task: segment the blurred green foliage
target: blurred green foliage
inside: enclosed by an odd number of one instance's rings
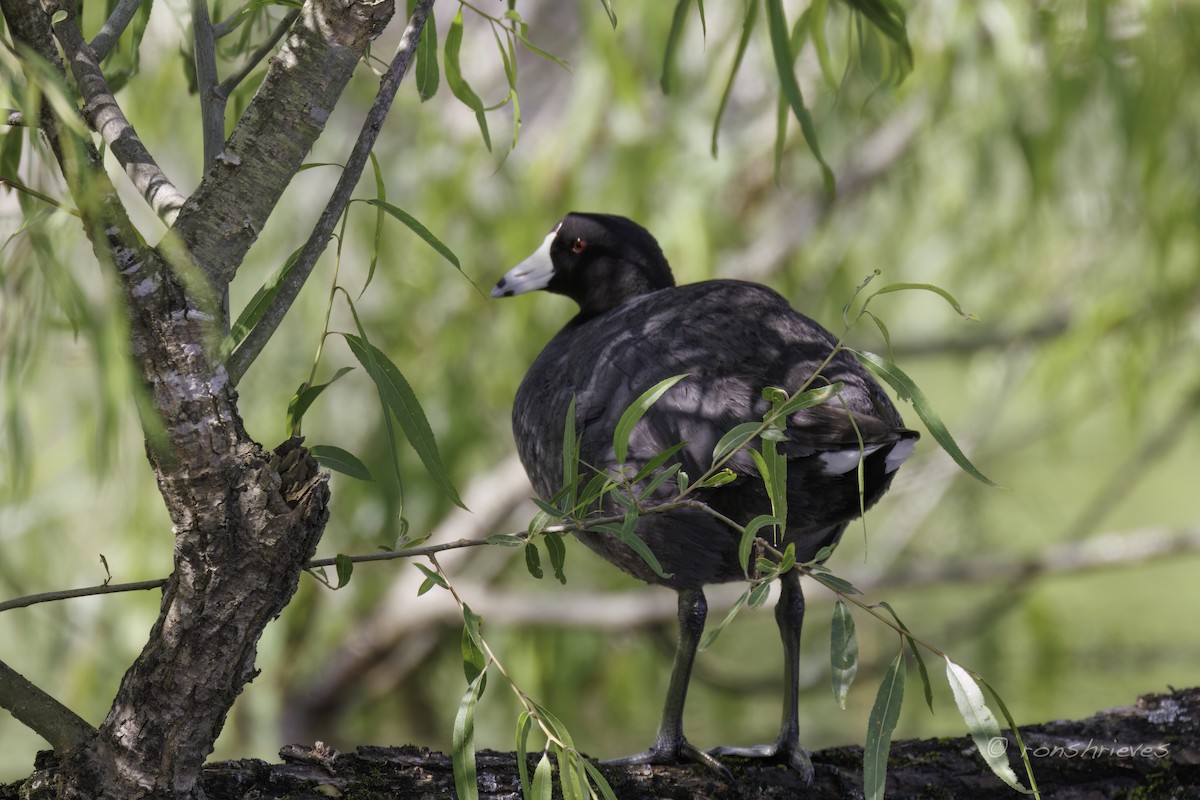
[[[569,71],[527,49],[514,49],[522,127],[516,150],[498,132],[487,150],[475,114],[444,88],[426,102],[407,82],[376,150],[392,203],[417,218],[459,256],[462,274],[399,223],[385,226],[373,283],[360,300],[374,248],[376,209],[352,205],[337,281],[353,295],[371,340],[400,367],[424,407],[448,471],[469,506],[486,507],[508,489],[484,482],[511,470],[510,401],[528,363],[573,310],[567,300],[541,295],[492,304],[485,290],[568,210],[610,211],[636,218],[657,235],[681,283],[722,276],[767,282],[835,331],[844,304],[865,275],[946,286],[981,322],[964,322],[933,297],[911,292],[878,299],[899,363],[919,382],[980,469],[1007,489],[991,490],[954,471],[946,456],[924,443],[889,495],[845,541],[832,565],[1000,690],[1019,721],[1081,716],[1147,692],[1199,682],[1200,645],[1187,632],[1200,603],[1196,553],[1008,584],[981,580],[869,589],[878,580],[968,559],[1032,559],[1052,547],[1157,526],[1196,529],[1200,441],[1200,226],[1200,6],[1144,0],[1090,0],[1082,3],[938,0],[908,5],[913,71],[895,84],[896,52],[837,2],[828,5],[821,49],[810,37],[795,70],[838,193],[832,199],[793,118],[775,174],[778,79],[765,24],[751,38],[720,123],[718,159],[710,154],[713,121],[736,55],[745,5],[709,3],[680,23],[668,96],[660,91],[672,3],[615,3],[616,31],[600,2],[518,4],[532,42],[568,62]],[[116,582],[162,577],[171,569],[171,531],[145,459],[126,361],[120,299],[71,217],[8,191],[0,195],[0,404],[0,598],[104,581],[103,553]],[[416,597],[422,574],[404,561],[361,567],[338,593],[309,580],[260,645],[260,675],[235,707],[214,755],[270,757],[296,737],[340,745],[417,743],[447,750],[462,683],[459,615],[435,591]],[[569,542],[565,585],[529,577],[518,549],[482,548],[442,560],[518,684],[566,722],[581,750],[608,758],[644,748],[652,736],[670,664],[674,597],[642,587]],[[0,646],[9,664],[97,724],[157,613],[157,597],[145,593],[74,600],[0,614]],[[397,540],[401,508],[376,393],[360,367],[327,389],[303,418],[308,443],[336,445],[363,459],[376,482],[334,476],[332,514],[320,554],[367,552]],[[699,661],[685,721],[690,740],[702,746],[768,741],[777,727],[781,654],[769,613],[744,614]],[[149,148],[186,192],[199,181],[200,141],[181,51],[180,20],[160,3],[149,17],[139,67],[117,97]],[[875,689],[895,650],[891,632],[859,618],[860,673],[841,712],[830,690],[828,639],[832,599],[812,584],[802,666],[802,739],[810,748],[861,740]],[[268,447],[285,438],[288,400],[313,367],[333,275],[332,249],[283,326],[239,387],[246,425]],[[298,174],[232,287],[235,314],[299,244],[330,191],[333,168]],[[465,11],[460,70],[487,108],[507,98],[510,83],[487,20]],[[415,537],[460,520],[411,449],[400,448],[405,513]],[[376,86],[365,64],[311,156],[313,163],[342,161]],[[477,708],[477,746],[512,750],[516,704],[493,688]],[[949,692],[938,693],[935,717],[910,697],[895,737],[962,733]],[[0,715],[0,781],[25,776],[42,741]],[[396,640],[331,693],[328,676],[359,653],[383,617],[393,620]],[[26,144],[19,176],[34,189],[61,198],[62,185],[37,164],[28,132],[6,129]],[[328,339],[315,381],[358,363],[340,336]],[[534,508],[501,506],[484,532],[523,530]],[[486,112],[492,132],[511,130],[513,105]],[[128,192],[145,236],[156,241],[162,229]],[[356,332],[344,304],[335,304],[330,329]],[[457,3],[436,7],[438,32],[450,31]],[[16,84],[5,75],[0,105],[20,105]],[[863,327],[854,346],[882,351],[879,336]],[[396,21],[374,50],[389,53],[400,30]],[[715,617],[740,589],[712,593]],[[782,4],[794,20],[808,5]]]

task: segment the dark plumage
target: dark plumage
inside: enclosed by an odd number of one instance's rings
[[[688,374],[652,406],[631,434],[627,462],[638,468],[672,444],[687,442],[675,458],[693,479],[708,470],[716,441],[737,424],[761,419],[769,407],[761,391],[770,385],[792,392],[807,382],[828,356],[837,340],[817,323],[793,310],[782,296],[762,285],[725,279],[676,287],[668,264],[653,236],[635,223],[617,216],[573,213],[561,220],[536,253],[503,276],[493,291],[495,298],[541,289],[569,296],[581,310],[547,345],[530,368],[515,398],[512,423],[520,457],[538,495],[547,500],[562,487],[562,425],[571,396],[576,397],[576,426],[582,437],[580,462],[602,470],[615,470],[612,436],[620,415],[644,390],[673,375]],[[788,524],[784,544],[795,543],[798,560],[810,560],[822,547],[836,542],[847,524],[884,494],[898,465],[910,454],[918,434],[907,429],[883,390],[854,358],[839,351],[813,385],[842,381],[846,385],[838,399],[791,415],[779,450],[788,457]],[[720,768],[712,756],[689,745],[682,735],[682,711],[687,682],[706,611],[702,586],[745,578],[737,556],[739,533],[701,510],[683,509],[639,518],[637,534],[655,554],[669,578],[658,577],[635,552],[609,532],[580,533],[585,545],[644,581],[670,586],[680,592],[680,644],[659,735],[652,749],[625,761],[658,763],[687,757]],[[783,729],[777,744],[755,748],[720,748],[714,753],[778,758],[810,778],[812,769],[797,737],[796,674],[803,601],[796,572],[781,578],[783,593],[776,612],[784,642],[786,683]],[[738,476],[731,484],[697,493],[694,497],[741,524],[772,510],[763,483],[748,454],[742,450],[727,465]],[[866,490],[860,504],[857,468],[861,453]],[[667,500],[677,489],[669,480],[653,499]]]

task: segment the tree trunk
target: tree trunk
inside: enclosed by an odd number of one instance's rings
[[[328,516],[328,480],[296,439],[269,453],[249,437],[238,414],[236,393],[216,350],[222,326],[218,301],[276,202],[318,135],[365,49],[392,16],[392,2],[334,2],[310,1],[223,152],[185,206],[158,208],[165,220],[177,224],[158,247],[150,247],[133,227],[91,141],[80,138],[44,104],[39,125],[58,162],[100,264],[116,272],[128,311],[131,352],[150,400],[142,408],[149,458],[174,527],[174,571],[165,587],[159,617],[140,656],[126,673],[105,724],[80,746],[63,748],[55,788],[61,797],[197,797],[200,771],[236,697],[255,675],[256,645],[265,627],[289,602],[304,566],[313,555]],[[117,126],[119,140],[141,145],[116,103],[90,48],[83,42],[71,3],[55,0],[0,0],[12,37],[65,74],[60,44],[92,127]],[[170,187],[160,171],[142,193],[149,199]]]
[[[1059,721],[1023,727],[1021,731],[1043,798],[1200,800],[1200,688],[1140,697],[1133,707],[1111,709],[1079,721]],[[456,797],[450,757],[419,747],[359,747],[353,754],[340,754],[319,743],[315,747],[289,746],[281,751],[282,764],[270,765],[256,759],[215,763],[204,768],[201,781],[209,800],[266,800],[270,798],[385,797],[400,800]],[[700,767],[633,767],[600,765],[619,800],[661,799],[759,800],[800,796],[806,800],[842,800],[862,797],[862,748],[854,746],[814,752],[815,782],[806,789],[791,770],[728,758],[736,782],[727,784]],[[974,800],[1009,800],[1021,796],[990,773],[970,738],[897,741],[891,745],[886,796],[892,800],[967,798]],[[519,800],[521,792],[514,754],[483,751],[477,756],[479,796],[484,800]],[[52,781],[53,757],[47,756],[25,786],[31,790]],[[1014,736],[1007,736],[1010,763],[1025,783]],[[0,788],[0,800],[17,800],[18,785]],[[530,775],[536,765],[539,754],[530,758]]]

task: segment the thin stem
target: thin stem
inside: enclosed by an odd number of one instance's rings
[[[163,587],[166,583],[166,578],[148,581],[122,584],[106,584],[67,590],[62,590],[18,597],[11,600],[0,602],[0,612],[26,607],[41,603],[57,601],[87,596],[157,589]]]
[[[425,22],[432,7],[434,0],[418,0],[391,64],[381,80],[381,85],[340,178],[322,214],[301,251],[293,268],[288,274],[260,322],[250,331],[227,361],[226,367],[231,381],[236,384],[266,345],[288,311],[314,268],[347,204],[362,173],[403,78],[415,54]]]
[[[194,58],[198,93],[200,99],[203,147],[203,169],[207,172],[223,148],[224,138],[224,114],[226,106],[226,98],[217,92],[218,84],[214,33],[208,7],[207,0],[192,0],[191,5],[193,24]]]
[[[570,749],[567,744],[561,741],[545,723],[538,712],[537,704],[529,698],[527,694],[520,689],[511,677],[480,631],[478,638],[480,644],[490,664],[494,664],[501,675],[508,684],[525,710],[531,718],[537,721],[539,727],[549,742],[565,749]],[[429,559],[438,575],[442,578],[446,588],[458,606],[465,619],[466,611],[466,605],[453,586],[447,575],[434,555],[430,554]]]
[[[101,135],[109,149],[121,164],[132,183],[166,225],[173,224],[186,199],[157,164],[122,111],[100,68],[95,54],[83,39],[74,16],[69,12],[67,17],[52,25],[56,37],[61,45],[76,83],[84,99],[84,114],[91,127]],[[52,14],[59,10],[69,10],[52,1],[46,11]]]
[[[92,40],[90,46],[95,53],[97,60],[102,62],[108,55],[136,14],[143,0],[119,0],[118,4]]]
[[[300,14],[300,9],[292,9],[280,21],[267,39],[247,57],[241,67],[220,83],[215,90],[216,94],[223,99],[227,99],[241,82],[257,67],[260,62],[270,54],[278,43],[288,31]],[[223,35],[220,31],[221,25],[217,25],[214,29],[217,39]]]
[[[52,206],[57,209],[77,217],[81,216],[80,212],[63,204],[58,200],[50,196],[33,189],[18,181],[12,178],[4,177],[0,177],[0,186],[7,186],[26,194]]]

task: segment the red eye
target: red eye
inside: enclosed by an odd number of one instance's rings
[[[586,241],[581,238],[578,238],[571,244],[571,251],[577,254],[582,253],[586,249],[587,245]]]

